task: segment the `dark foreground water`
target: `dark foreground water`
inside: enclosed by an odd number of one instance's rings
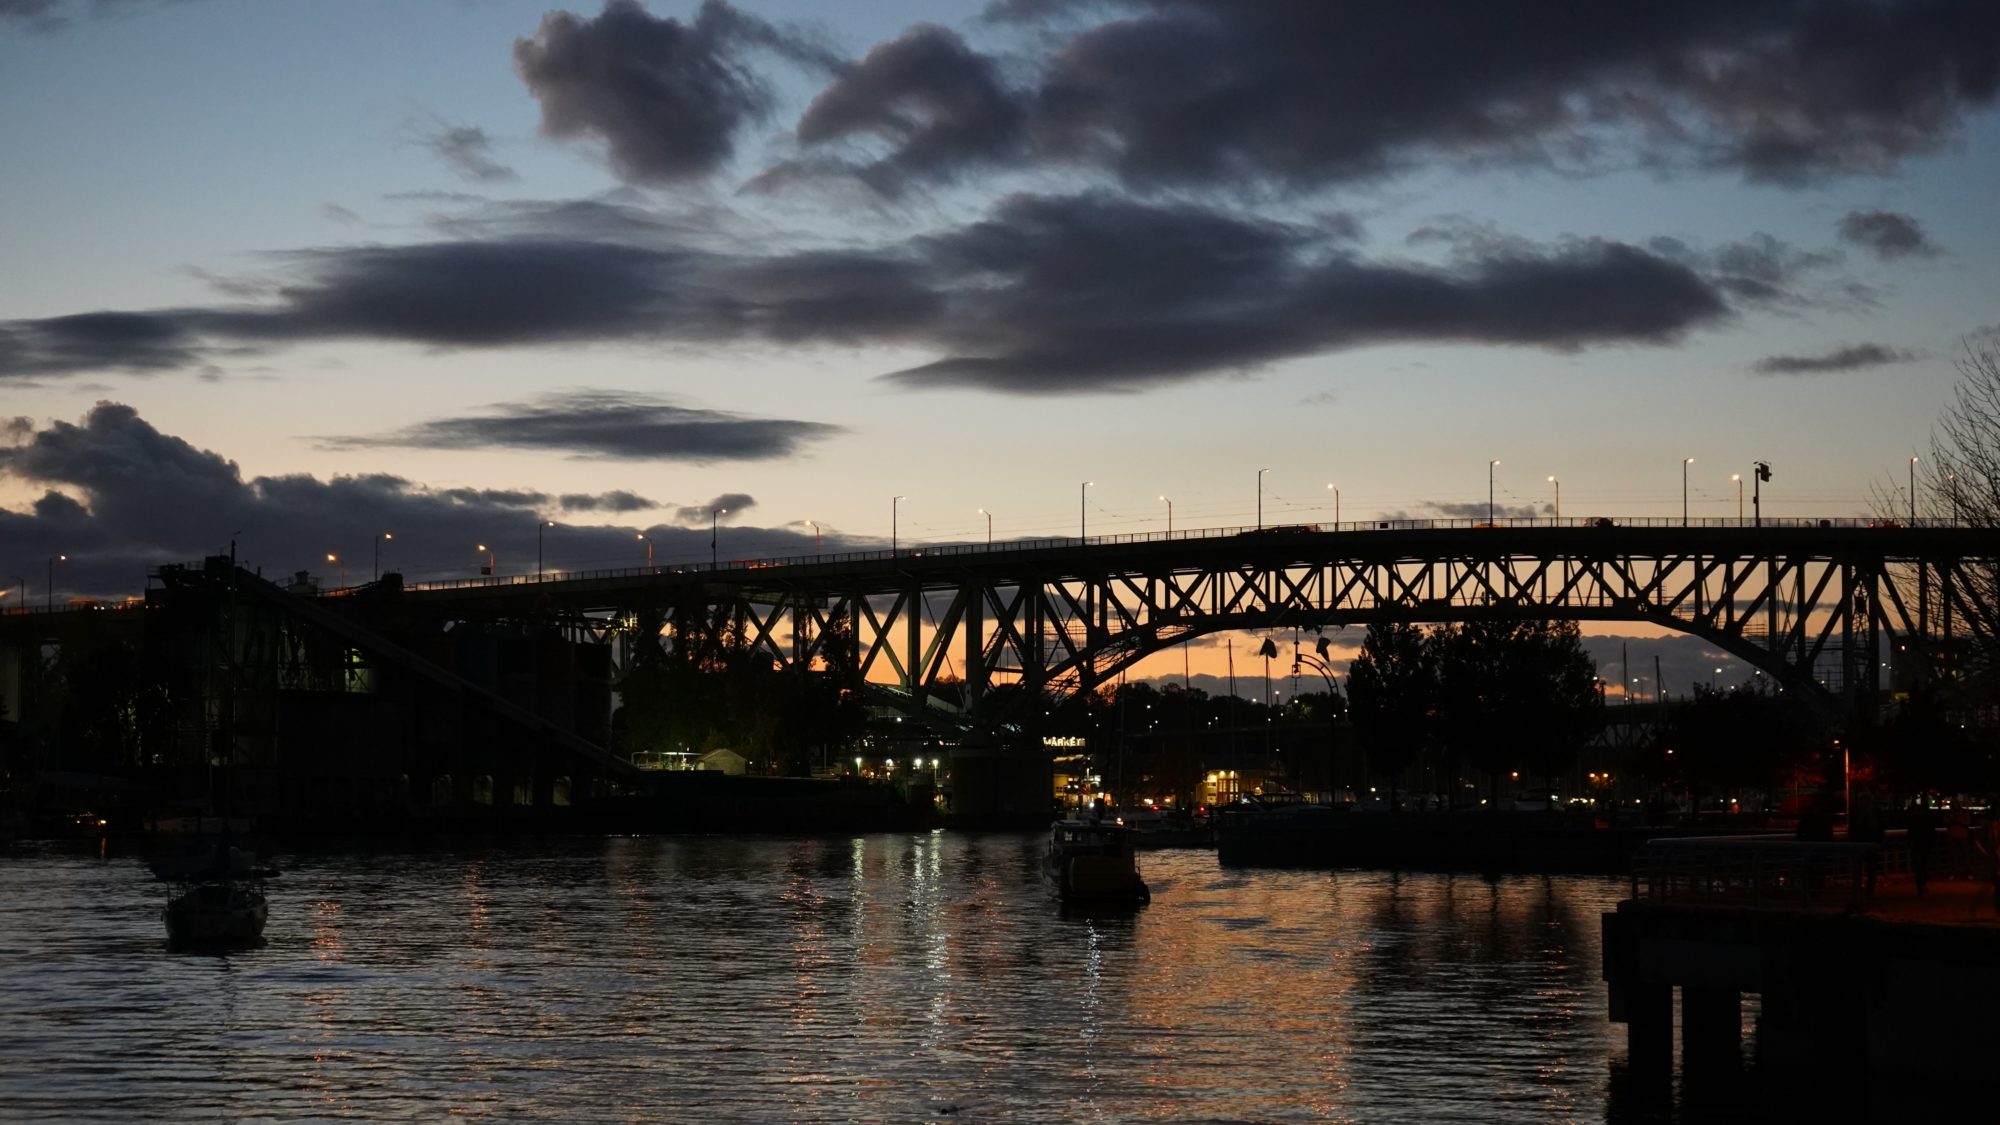
[[[0,1116],[8,1120],[441,1119],[734,1122],[899,1122],[1628,1121],[1648,1118],[1621,1096],[1623,1029],[1606,1023],[1598,919],[1623,893],[1616,879],[1223,871],[1206,850],[1147,854],[1153,904],[1127,917],[1065,917],[1040,886],[1033,836],[928,834],[812,839],[616,838],[280,856],[265,947],[225,957],[168,953],[158,911],[167,894],[137,858],[28,847],[0,855]]]

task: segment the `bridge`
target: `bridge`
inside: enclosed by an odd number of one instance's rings
[[[410,584],[403,594],[413,612],[464,620],[555,618],[602,636],[658,623],[668,637],[697,635],[686,617],[726,618],[746,641],[784,669],[822,665],[828,636],[849,631],[864,678],[913,714],[952,712],[994,722],[1017,721],[1076,692],[1093,690],[1147,656],[1216,631],[1511,619],[1645,623],[1698,636],[1772,676],[1781,687],[1849,707],[1872,706],[1891,660],[1904,680],[1958,675],[1965,653],[1989,648],[2000,634],[2000,532],[1940,520],[1913,525],[1866,519],[1708,520],[1504,519],[1496,521],[1394,521],[1191,530],[1160,534],[945,545],[680,566]]]
[[[1957,675],[1968,652],[1989,650],[2000,633],[2000,532],[1946,521],[1899,522],[1859,519],[1674,520],[1592,518],[1349,522],[908,548],[560,574],[507,576],[402,585],[399,612],[439,623],[538,622],[630,651],[651,631],[670,644],[713,644],[724,631],[694,626],[724,620],[733,634],[784,669],[825,667],[830,637],[850,639],[861,678],[907,713],[945,721],[1029,722],[1040,709],[1103,685],[1140,660],[1202,635],[1225,630],[1315,629],[1393,621],[1436,623],[1499,619],[1642,623],[1699,636],[1794,689],[1836,707],[1872,707],[1890,662],[1902,682]],[[311,592],[314,609],[365,618],[388,592],[375,585]],[[59,636],[78,613],[0,617],[0,644]]]

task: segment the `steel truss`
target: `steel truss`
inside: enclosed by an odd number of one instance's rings
[[[2000,630],[1994,587],[2000,532],[1957,527],[1846,526],[1465,528],[1322,532],[1315,529],[991,550],[956,548],[829,563],[810,561],[596,583],[555,601],[574,616],[613,611],[617,621],[659,621],[669,635],[717,645],[716,620],[785,669],[821,666],[826,634],[842,621],[853,632],[862,676],[911,711],[969,711],[988,721],[1007,721],[1104,684],[1142,658],[1215,631],[1500,619],[1645,622],[1702,637],[1794,688],[1855,706],[1872,706],[1891,656],[1900,678],[1951,676],[1964,653],[1993,652]]]

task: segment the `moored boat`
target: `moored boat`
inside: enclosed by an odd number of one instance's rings
[[[210,880],[191,884],[175,893],[162,910],[170,945],[176,948],[232,948],[253,945],[261,941],[268,910],[263,892],[253,884],[229,880]]]
[[[1068,905],[1135,906],[1150,902],[1150,890],[1139,875],[1132,830],[1116,822],[1093,818],[1057,820],[1053,825],[1044,859],[1044,874],[1061,900]]]

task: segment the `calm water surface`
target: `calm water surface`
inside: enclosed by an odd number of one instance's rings
[[[427,1119],[881,1122],[1620,1121],[1640,1119],[1619,1104],[1623,1030],[1606,1023],[1598,919],[1623,894],[1617,879],[1224,871],[1207,850],[1146,854],[1153,904],[1128,917],[1064,917],[1038,880],[1039,836],[930,834],[809,839],[619,838],[279,856],[265,947],[225,957],[167,953],[158,911],[167,894],[136,857],[27,846],[0,855],[0,1116],[10,1120]]]

